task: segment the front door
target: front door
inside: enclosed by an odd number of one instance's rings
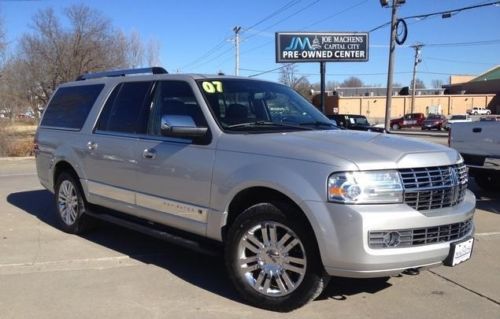
[[[188,231],[204,235],[206,230],[207,217],[210,198],[210,190],[212,171],[215,154],[214,146],[209,140],[203,143],[195,143],[190,139],[166,137],[161,135],[160,128],[160,120],[162,115],[187,115],[192,117],[197,126],[207,127],[205,118],[188,82],[180,81],[161,81],[157,85],[148,123],[147,134],[139,138],[138,142],[140,154],[137,167],[137,183],[136,204],[138,209],[148,214],[150,219]]]

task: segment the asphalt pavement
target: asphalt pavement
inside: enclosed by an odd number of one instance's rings
[[[53,196],[38,184],[33,159],[13,160],[0,159],[0,318],[226,318],[376,318],[500,318],[500,193],[486,193],[477,188],[472,181],[470,187],[477,196],[476,231],[474,250],[472,259],[455,267],[441,267],[422,272],[416,276],[404,275],[393,277],[388,281],[333,278],[324,293],[315,301],[298,310],[285,314],[275,313],[252,307],[242,301],[230,283],[221,258],[202,255],[113,225],[102,225],[94,231],[84,236],[69,235],[56,228]]]

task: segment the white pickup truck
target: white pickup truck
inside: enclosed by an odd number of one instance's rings
[[[449,137],[449,146],[460,152],[466,164],[469,168],[470,175],[474,177],[477,184],[482,188],[488,190],[500,190],[500,121],[479,121],[464,123],[455,123],[450,130]]]

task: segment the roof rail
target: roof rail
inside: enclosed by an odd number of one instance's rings
[[[84,80],[100,78],[105,77],[116,77],[129,75],[136,74],[167,74],[168,72],[162,67],[152,67],[148,68],[128,69],[99,72],[83,74],[77,77],[74,81],[80,81]]]

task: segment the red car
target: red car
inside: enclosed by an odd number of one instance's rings
[[[397,130],[401,128],[416,127],[421,127],[423,123],[425,120],[425,115],[422,113],[409,113],[400,118],[394,119],[393,118],[390,122],[391,127],[393,130]]]
[[[436,114],[430,114],[427,118],[423,123],[421,129],[424,130],[428,130],[435,129],[440,130],[446,126],[447,119],[444,115]]]

